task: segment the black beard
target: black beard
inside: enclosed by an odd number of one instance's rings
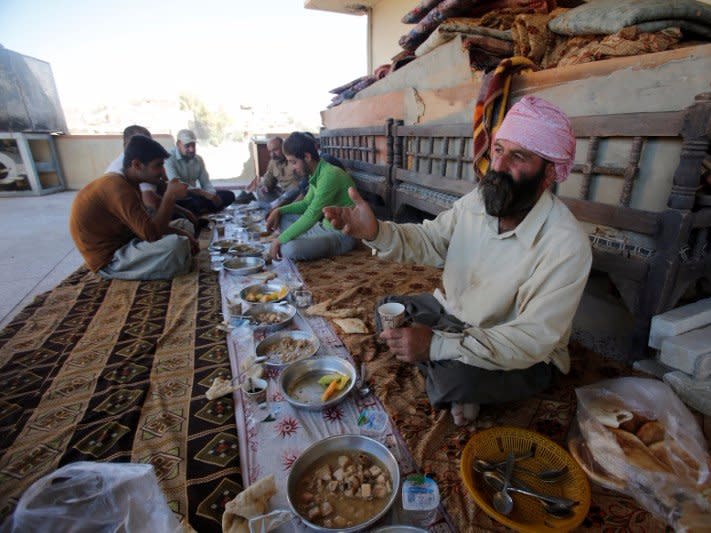
[[[541,182],[545,177],[545,166],[535,176],[522,176],[521,181],[515,181],[510,174],[489,169],[479,184],[486,211],[490,216],[499,217],[511,217],[527,213],[536,203]]]

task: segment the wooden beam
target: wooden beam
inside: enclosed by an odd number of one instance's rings
[[[567,205],[576,218],[582,221],[614,227],[618,229],[632,231],[648,235],[656,235],[659,224],[659,214],[641,210],[566,197],[558,196]]]
[[[654,112],[574,117],[571,120],[576,137],[634,137],[642,134],[646,137],[678,137],[681,129],[685,112],[684,110],[676,112]]]
[[[475,184],[469,181],[452,179],[435,175],[420,173],[402,169],[395,169],[395,179],[429,188],[435,190],[446,193],[462,196],[470,192],[474,188]]]

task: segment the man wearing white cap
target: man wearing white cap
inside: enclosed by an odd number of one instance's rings
[[[234,201],[235,195],[230,191],[216,191],[210,180],[202,157],[196,154],[196,146],[197,138],[191,130],[183,129],[178,132],[176,146],[171,152],[171,156],[165,163],[165,170],[168,180],[176,178],[189,186],[189,193],[186,199],[179,201],[178,205],[185,208],[198,215],[213,212],[217,212],[223,209]]]
[[[479,405],[519,400],[548,388],[556,372],[568,373],[571,366],[567,347],[574,315],[583,292],[593,259],[587,236],[567,207],[548,190],[553,182],[567,179],[575,154],[575,139],[568,117],[550,102],[528,95],[511,108],[491,144],[491,166],[477,188],[454,203],[453,208],[422,224],[401,224],[379,221],[353,188],[350,192],[355,208],[324,208],[324,213],[333,226],[354,237],[363,239],[381,258],[443,267],[443,293],[385,298],[405,305],[410,326],[384,330],[381,335],[398,361],[421,365],[426,377],[427,394],[434,407],[450,407],[456,424],[465,424],[477,418]]]

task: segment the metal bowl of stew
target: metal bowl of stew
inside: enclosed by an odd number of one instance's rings
[[[340,435],[326,438],[317,442],[304,451],[296,460],[292,466],[287,479],[287,497],[289,505],[292,511],[303,520],[306,525],[314,530],[328,532],[337,531],[352,532],[365,530],[384,516],[390,509],[395,501],[400,488],[400,476],[399,467],[394,456],[384,445],[373,439],[360,435]],[[344,454],[353,455],[363,453],[375,459],[375,464],[385,470],[389,476],[392,491],[377,504],[383,508],[357,522],[351,521],[353,525],[327,527],[318,523],[316,518],[309,519],[304,508],[305,477],[309,477],[327,457]],[[347,498],[347,503],[343,506],[357,510],[354,506],[359,505],[358,498]],[[334,493],[333,497],[339,496]]]

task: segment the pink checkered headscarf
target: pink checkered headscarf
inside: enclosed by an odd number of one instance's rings
[[[547,101],[535,96],[527,95],[510,108],[494,137],[492,144],[497,139],[503,139],[517,144],[544,159],[554,163],[557,183],[566,180],[573,166],[575,153],[576,139],[570,122],[565,113],[556,106]]]

